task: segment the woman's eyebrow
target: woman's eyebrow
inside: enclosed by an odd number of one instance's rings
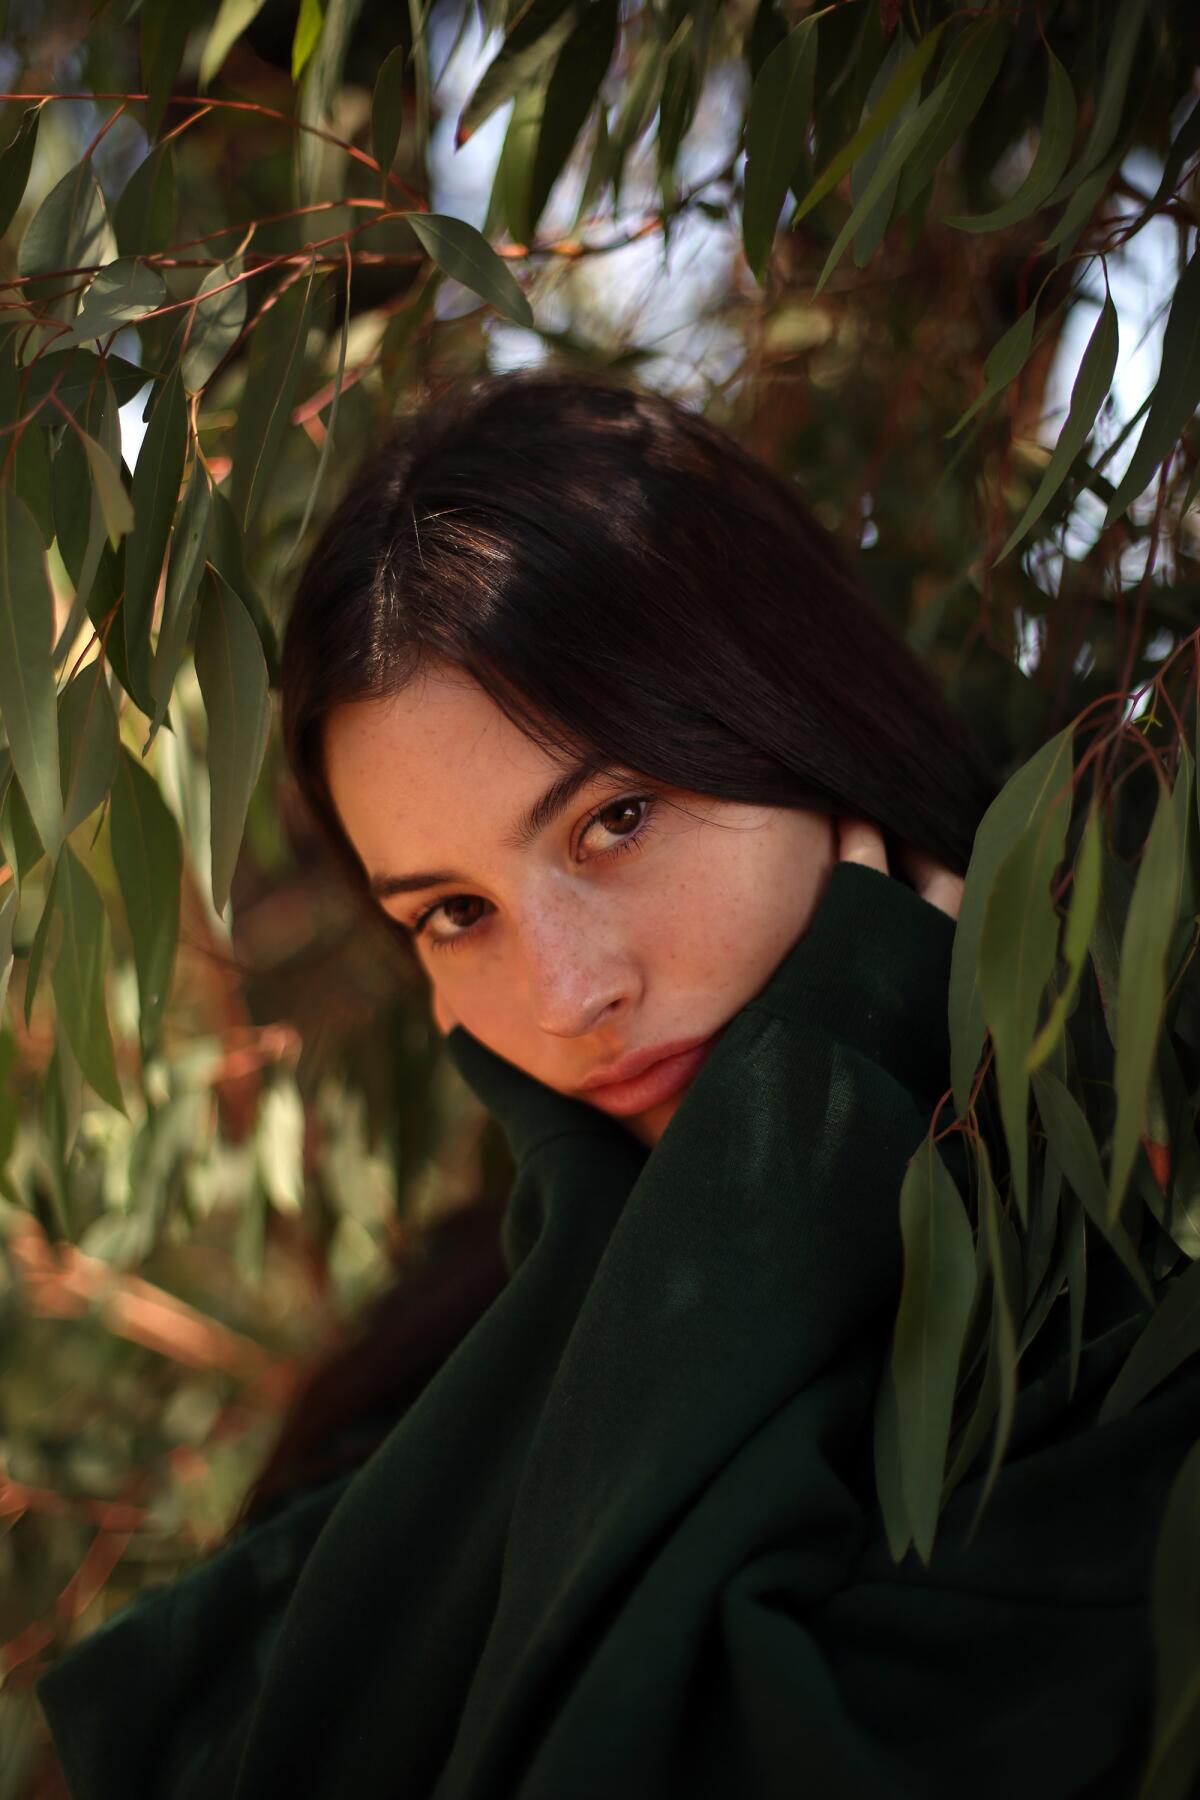
[[[581,789],[614,766],[590,754],[584,754],[568,766],[520,816],[514,826],[501,841],[506,848],[527,849],[559,815]],[[401,875],[382,873],[371,877],[369,888],[372,897],[381,900],[403,893],[465,880],[463,876],[451,871],[438,871]]]

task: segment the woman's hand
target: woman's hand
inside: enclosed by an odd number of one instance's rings
[[[909,846],[902,852],[901,865],[919,896],[957,920],[964,880],[926,853]],[[890,873],[883,835],[875,825],[865,820],[854,818],[837,818],[835,822],[838,859],[863,863],[885,874]]]

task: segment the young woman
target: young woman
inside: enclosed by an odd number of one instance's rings
[[[415,1381],[420,1332],[391,1338],[404,1365],[373,1389],[381,1442],[358,1468],[263,1489],[226,1547],[182,1580],[144,1596],[51,1671],[40,1689],[74,1794],[86,1796],[431,1796],[438,1800],[752,1800],[1132,1796],[1146,1744],[1152,1669],[1147,1600],[1154,1529],[1200,1405],[1197,1380],[1176,1380],[1112,1427],[1093,1425],[1097,1402],[1141,1323],[1132,1291],[1095,1266],[1079,1384],[1067,1400],[1064,1342],[1040,1333],[1004,1469],[973,1535],[981,1468],[954,1490],[930,1565],[890,1558],[874,1488],[871,1420],[902,1273],[896,1201],[905,1168],[948,1090],[947,981],[961,879],[994,779],[923,666],[872,607],[797,493],[699,418],[659,397],[597,379],[538,373],[478,384],[430,408],[367,461],[325,529],[300,582],[284,651],[284,733],[299,784],[362,894],[412,945],[454,1064],[504,1126],[516,1165],[497,1278],[466,1284],[462,1341],[443,1331]],[[326,1436],[336,1415],[314,1385]]]

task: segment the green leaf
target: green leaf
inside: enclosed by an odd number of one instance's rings
[[[79,311],[69,333],[58,341],[63,345],[91,341],[144,317],[164,304],[167,298],[166,286],[156,271],[132,257],[122,257],[100,269],[86,291]]]
[[[885,1359],[876,1401],[873,1444],[876,1487],[891,1556],[894,1562],[900,1562],[912,1543],[912,1534],[904,1501],[895,1385],[890,1359]]]
[[[41,113],[41,106],[31,106],[24,111],[16,134],[0,155],[0,236],[7,232],[25,194],[36,142]]]
[[[300,121],[310,126],[325,128],[341,82],[351,34],[364,0],[327,0],[323,26],[306,69],[301,87],[298,110]],[[306,204],[316,198],[326,150],[323,140],[310,131],[298,133],[296,143],[296,163],[298,192],[301,203]]]
[[[211,520],[211,498],[206,471],[198,456],[193,462],[191,474],[172,534],[162,617],[149,686],[154,705],[150,742],[165,718],[174,683],[185,654],[198,585],[204,566]]]
[[[1200,404],[1200,249],[1192,255],[1175,292],[1164,334],[1160,369],[1150,409],[1132,457],[1108,508],[1104,527],[1108,528],[1147,487],[1159,467],[1176,446],[1181,435]]]
[[[998,1386],[998,1403],[992,1451],[971,1526],[974,1533],[996,1481],[1010,1437],[1016,1409],[1018,1366],[1018,1329],[1022,1312],[1020,1248],[1013,1225],[1004,1212],[992,1175],[986,1146],[982,1138],[971,1139],[981,1173],[980,1206],[982,1229],[987,1233],[989,1260],[993,1278],[991,1333],[994,1342],[991,1349]]]
[[[479,232],[463,221],[448,215],[410,213],[405,215],[425,251],[444,273],[478,294],[513,323],[532,329],[535,320],[530,304],[504,261],[493,251]]]
[[[70,412],[77,413],[101,389],[106,378],[119,406],[134,397],[150,378],[150,373],[111,353],[101,357],[89,349],[76,348],[64,351],[47,351],[25,370],[23,402],[28,410],[46,402],[52,392]],[[55,407],[53,417],[56,422],[62,418]]]
[[[1139,1792],[1139,1800],[1187,1800],[1196,1793],[1195,1782],[1200,1766],[1200,1441],[1187,1453],[1169,1491],[1154,1553],[1151,1609],[1156,1669],[1154,1718],[1149,1764]]]
[[[292,46],[291,72],[293,83],[298,82],[318,42],[324,19],[322,0],[301,0]]]
[[[1108,52],[1089,132],[1076,166],[1075,177],[1086,176],[1105,160],[1115,144],[1134,63],[1134,54],[1147,6],[1147,0],[1121,0],[1114,20],[1107,26],[1104,39]]]
[[[846,145],[833,158],[796,207],[789,222],[791,229],[835,188],[865,150],[901,110],[910,94],[917,89],[938,45],[947,21],[942,21],[924,36],[901,66],[874,108]]]
[[[984,366],[984,389],[945,436],[949,439],[957,435],[984,406],[1015,379],[1029,358],[1035,342],[1034,333],[1038,304],[1036,299],[1003,335],[986,358]]]
[[[533,170],[546,96],[544,88],[532,86],[515,97],[496,170],[493,204],[499,204],[503,224],[515,243],[526,244],[532,235],[530,216]],[[494,217],[486,222],[492,230],[497,229],[501,220]]]
[[[71,680],[59,701],[60,770],[64,810],[63,834],[65,838],[106,800],[115,777],[119,745],[117,721],[105,675],[105,662],[98,657]]]
[[[21,500],[6,486],[0,489],[0,709],[16,776],[43,845],[53,859],[62,840],[62,806],[59,773],[57,704],[51,658],[54,612],[44,553],[36,525]]]
[[[173,142],[166,142],[152,150],[132,173],[114,210],[113,221],[118,250],[122,257],[143,256],[164,251],[171,243],[175,228],[177,199]]]
[[[55,885],[55,902],[63,920],[63,936],[52,976],[57,1015],[84,1074],[98,1095],[119,1110],[125,1112],[109,1027],[104,988],[108,943],[107,918],[97,888],[85,868],[67,845],[59,860]]]
[[[1049,887],[1062,856],[1072,803],[1072,789],[1064,782],[1043,790],[1023,832],[999,866],[985,905],[978,950],[978,991],[995,1049],[1001,1113],[1010,1159],[1014,1192],[1022,1220],[1028,1222],[1028,1056],[1037,1028],[1040,999],[1055,963],[1059,925]]]
[[[103,197],[90,160],[71,168],[54,186],[38,208],[24,233],[18,256],[18,269],[23,277],[87,268],[99,263],[107,226],[107,216]]]
[[[1002,560],[1043,513],[1066,478],[1075,459],[1084,449],[1102,404],[1110,389],[1118,352],[1119,336],[1117,313],[1108,292],[1085,351],[1073,386],[1068,416],[1038,487],[996,559]]]
[[[134,528],[127,545],[124,632],[128,666],[142,710],[150,714],[150,630],[163,560],[179,496],[188,442],[187,408],[180,371],[176,368],[160,390],[137,459],[133,480]]]
[[[263,8],[264,0],[222,0],[210,30],[200,62],[198,83],[201,90],[206,89],[221,68],[230,50]]]
[[[917,1552],[927,1565],[931,1553],[939,1508],[959,1362],[975,1288],[975,1253],[971,1230],[958,1189],[930,1139],[926,1139],[910,1161],[900,1196],[900,1217],[904,1254],[904,1275],[894,1332],[891,1362],[896,1398],[904,1503]]]
[[[585,123],[613,55],[619,14],[616,0],[592,0],[558,56],[547,86],[530,178],[525,242],[533,236],[550,194]]]
[[[0,902],[0,1019],[3,1015],[13,964],[13,933],[16,920],[18,895],[15,880]]]
[[[144,0],[141,12],[140,52],[143,80],[147,93],[147,134],[152,140],[157,136],[179,69],[193,15],[192,7],[179,4],[179,0]]]
[[[116,462],[106,449],[90,435],[84,434],[83,443],[91,477],[109,541],[115,549],[120,537],[131,531],[134,523],[133,507]]]
[[[971,216],[949,215],[942,222],[957,229],[973,232],[989,232],[1005,230],[1022,221],[1048,202],[1067,166],[1074,138],[1076,119],[1076,102],[1071,79],[1047,43],[1047,87],[1037,153],[1025,179],[1008,201],[986,213]]]
[[[1136,880],[1121,945],[1114,1075],[1117,1103],[1110,1167],[1110,1218],[1118,1217],[1144,1125],[1148,1095],[1165,1008],[1166,960],[1177,920],[1181,875],[1181,851],[1170,791],[1162,787]]]
[[[949,992],[949,1024],[952,1050],[951,1065],[955,1104],[960,1116],[965,1113],[985,1033],[984,1013],[977,985],[978,954],[987,902],[998,871],[1033,815],[1050,802],[1072,776],[1072,727],[1065,727],[1012,776],[998,794],[979,825],[964,882],[952,952]]]
[[[1012,23],[1007,17],[984,18],[962,38],[938,87],[945,90],[945,103],[938,109],[934,123],[905,164],[899,190],[898,207],[904,213],[933,178],[940,163],[959,142],[978,113],[993,86],[1012,37]]]
[[[208,757],[211,791],[212,890],[215,909],[222,915],[227,903],[249,803],[258,775],[266,744],[269,715],[267,670],[260,640],[242,603],[223,580],[215,580],[202,605],[195,649],[195,664],[208,717]]]
[[[544,76],[586,10],[583,0],[531,0],[507,35],[501,49],[485,71],[461,113],[456,130],[455,147],[459,149],[494,111]]]
[[[36,424],[30,423],[24,428],[14,449],[13,478],[16,490],[27,506],[39,529],[44,549],[48,549],[55,538],[52,507],[52,472],[49,431]]]
[[[185,387],[192,393],[204,388],[241,333],[245,322],[247,307],[247,283],[242,279],[243,261],[239,255],[213,270],[206,276],[197,293],[187,345],[181,361],[181,371]]]
[[[1107,1393],[1099,1411],[1098,1422],[1103,1423],[1122,1416],[1176,1370],[1188,1358],[1200,1352],[1200,1263],[1192,1262],[1182,1274],[1170,1282]]]
[[[1067,971],[1067,980],[1055,997],[1051,1011],[1030,1049],[1027,1065],[1030,1072],[1045,1062],[1061,1038],[1079,984],[1098,913],[1100,897],[1103,820],[1099,808],[1093,805],[1089,813],[1075,863],[1071,896],[1062,945],[1062,955]]]
[[[234,431],[232,498],[240,523],[246,527],[260,506],[288,432],[302,368],[309,325],[314,274],[311,262],[306,279],[289,287],[254,327],[245,388]]]
[[[352,257],[346,256],[346,285],[333,390],[317,467],[305,507],[287,562],[291,563],[305,536],[319,493],[324,492],[324,481],[329,458],[335,439],[337,420],[344,380],[346,357],[352,310]],[[231,578],[231,584],[240,594],[244,584],[236,578]]]
[[[1048,1140],[1068,1182],[1094,1225],[1101,1231],[1146,1300],[1153,1304],[1153,1292],[1132,1244],[1120,1220],[1110,1216],[1100,1155],[1086,1116],[1071,1091],[1048,1067],[1041,1067],[1031,1078],[1039,1113]]]
[[[24,1023],[29,1028],[52,925],[59,917],[56,907],[56,892],[62,863],[61,859],[55,864],[48,883],[42,910],[32,943],[26,972],[24,998]]]
[[[377,77],[371,103],[371,131],[372,149],[382,175],[386,177],[393,164],[403,125],[403,99],[406,76],[407,56],[403,45],[397,45],[384,60]]]
[[[767,56],[752,90],[746,122],[746,163],[743,214],[743,243],[747,263],[761,286],[780,214],[790,185],[804,153],[810,121],[818,39],[815,19],[805,19]]]
[[[179,926],[182,849],[179,827],[151,775],[127,749],[122,750],[111,800],[111,836],[114,864],[127,915],[137,975],[140,1005],[140,1036],[144,1050],[155,1043],[174,968]]]

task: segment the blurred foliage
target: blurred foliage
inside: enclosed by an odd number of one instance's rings
[[[616,5],[565,0],[372,8],[357,0],[148,0],[119,8],[10,0],[3,44],[0,366],[0,1006],[0,1330],[0,1795],[56,1791],[30,1684],[56,1651],[220,1540],[302,1364],[344,1328],[424,1220],[505,1179],[499,1136],[441,1060],[413,968],[353,911],[285,780],[272,725],[279,640],[298,558],[359,453],[414,396],[450,377],[547,359],[629,370],[702,409],[796,481],[1011,780],[980,833],[965,894],[952,993],[956,1107],[972,1156],[975,1233],[933,1147],[914,1160],[901,1205],[909,1261],[877,1448],[893,1546],[930,1553],[939,1505],[980,1446],[1002,1458],[1021,1353],[1055,1304],[1081,1317],[1087,1236],[1143,1251],[1165,1293],[1110,1405],[1130,1404],[1199,1344],[1195,1266],[1200,1250],[1200,1013],[1194,973],[1200,856],[1195,780],[1200,259],[1196,257],[1200,13],[1180,0],[949,6],[938,0]],[[1147,1793],[1165,1793],[1195,1713],[1165,1705]],[[1170,1566],[1200,1560],[1194,1506],[1170,1508]],[[1161,366],[1143,382],[1134,371],[1137,333],[1162,338]],[[993,1169],[981,1121],[990,1100],[1007,1157]]]

